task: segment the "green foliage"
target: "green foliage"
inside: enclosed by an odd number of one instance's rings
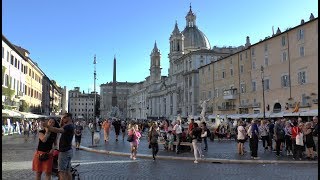
[[[3,95],[11,99],[15,93],[15,91],[9,88],[10,86],[10,85],[9,83],[9,87],[3,87],[2,85],[2,95]]]
[[[24,112],[29,112],[30,108],[29,105],[24,101],[26,100],[21,100],[21,105],[20,103],[19,111]]]

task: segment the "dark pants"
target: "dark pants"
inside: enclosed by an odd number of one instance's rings
[[[273,146],[273,134],[269,134],[268,143],[268,145],[271,149],[272,151],[273,147],[272,144]]]
[[[159,148],[158,143],[150,143],[152,150],[153,159],[155,156],[156,156],[159,150]]]
[[[266,149],[267,148],[269,136],[268,135],[266,136],[261,136],[262,141],[264,149],[265,148]]]
[[[252,135],[251,142],[252,140],[251,149],[252,149],[251,154],[252,157],[258,157],[257,153],[258,149],[258,144],[259,140],[258,142],[258,136],[256,135]]]
[[[286,135],[285,138],[286,150],[288,151],[292,151],[292,143],[291,136]]]
[[[179,151],[180,153],[181,147],[180,148],[181,140],[182,136],[181,138],[182,134],[181,133],[176,135],[177,141],[177,146],[176,150],[177,154]]]
[[[296,140],[294,139],[292,139],[293,151],[293,158],[299,158],[297,157],[302,158],[303,146],[298,145],[296,144]]]
[[[208,150],[207,137],[203,137],[203,139],[205,147],[205,148],[203,149]]]
[[[281,143],[283,140],[278,138],[276,141],[276,155],[280,156],[278,155],[280,155],[280,151]]]

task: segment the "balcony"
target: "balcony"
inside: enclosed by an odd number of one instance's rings
[[[235,88],[233,89],[229,89],[224,91],[223,94],[223,98],[226,100],[235,100],[237,97],[237,89]]]
[[[223,106],[218,106],[218,110],[224,111],[225,110],[235,110],[236,106],[234,105],[227,105]]]

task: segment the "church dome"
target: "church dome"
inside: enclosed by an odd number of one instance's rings
[[[211,49],[210,44],[208,39],[203,32],[202,32],[195,26],[189,27],[187,26],[182,32],[182,33],[184,36],[184,49],[187,50],[207,49]]]

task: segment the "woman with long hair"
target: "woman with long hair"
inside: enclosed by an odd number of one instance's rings
[[[240,155],[244,155],[244,144],[246,140],[246,134],[247,134],[245,129],[243,125],[244,125],[243,121],[241,120],[239,120],[237,130],[238,134],[237,132],[238,149],[239,156]]]
[[[53,162],[53,153],[54,149],[53,145],[57,145],[57,134],[49,131],[48,128],[42,128],[39,132],[38,134],[39,138],[38,146],[33,158],[32,170],[36,172],[36,180],[40,180],[43,172],[46,174],[46,179],[49,180],[51,179],[51,175]],[[46,123],[49,126],[55,127],[59,127],[58,122],[52,119],[42,121],[42,123]]]
[[[152,153],[153,159],[154,161],[159,149],[158,144],[158,140],[159,134],[157,130],[156,129],[156,125],[157,124],[153,123],[148,134],[148,139],[149,145],[152,149]]]

